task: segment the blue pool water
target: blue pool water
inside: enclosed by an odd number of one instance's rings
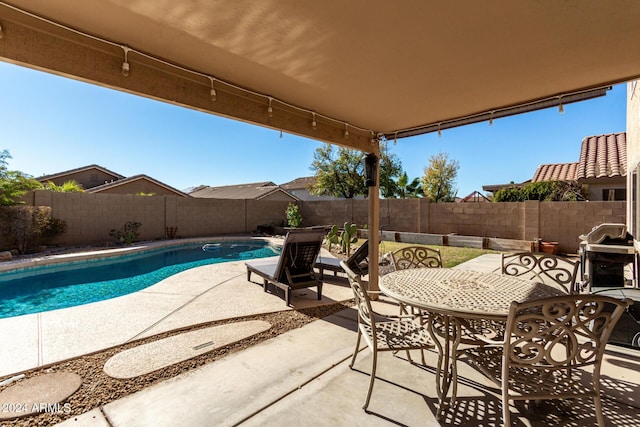
[[[85,304],[125,295],[148,287],[170,276],[188,269],[209,264],[266,257],[277,255],[279,250],[267,242],[257,241],[235,242],[227,241],[207,244],[200,243],[161,248],[134,254],[25,269],[17,272],[0,273],[0,318],[4,318]]]

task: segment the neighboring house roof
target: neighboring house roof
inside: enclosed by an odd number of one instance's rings
[[[310,177],[303,177],[297,178],[287,183],[281,184],[281,187],[286,190],[290,190],[307,189],[311,186],[315,184],[317,179],[314,175]]]
[[[602,178],[621,178],[627,175],[627,145],[625,132],[615,133],[585,137],[582,141],[579,162],[548,164],[540,165],[535,172],[531,182],[538,182],[554,180],[560,181],[585,183],[585,180],[592,180]],[[483,191],[495,192],[503,188],[513,186],[521,186],[529,181],[518,184],[484,185]]]
[[[139,181],[146,181],[151,183],[179,196],[184,197],[190,197],[189,195],[183,192],[146,175],[136,175],[131,177],[121,179],[108,183],[86,190],[86,192],[91,193],[97,193],[112,189],[119,187],[126,186]]]
[[[67,175],[71,175],[76,174],[80,172],[84,172],[92,169],[96,169],[106,174],[111,175],[117,180],[125,178],[124,176],[114,172],[108,169],[98,165],[94,164],[85,166],[70,170],[48,175],[44,175],[37,178],[36,179],[41,182],[45,182],[54,179],[61,178]]]
[[[527,180],[520,183],[513,183],[505,184],[483,185],[482,187],[483,191],[494,193],[504,188],[513,187],[518,187],[526,184],[530,182],[531,182],[531,180]]]
[[[532,182],[552,181],[574,181],[578,178],[576,174],[579,164],[577,161],[572,163],[548,164],[540,165],[536,171],[532,180]]]
[[[611,177],[624,177],[627,173],[627,153],[626,132],[607,134],[587,137],[583,139],[581,148],[579,165],[577,173],[577,179],[587,179]]]
[[[468,195],[460,200],[459,202],[461,203],[470,202],[490,202],[490,200],[485,196],[479,192],[478,191],[474,191]]]
[[[299,200],[298,198],[285,190],[281,187],[272,182],[261,182],[255,183],[214,187],[208,186],[200,186],[188,194],[193,197],[200,198],[235,199],[261,199],[269,196],[275,193],[280,192],[295,200]]]

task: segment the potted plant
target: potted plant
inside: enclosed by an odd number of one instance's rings
[[[558,252],[558,248],[559,244],[557,241],[542,241],[542,239],[539,243],[539,251],[544,253],[555,254]]]

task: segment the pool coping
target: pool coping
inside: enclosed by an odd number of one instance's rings
[[[171,246],[179,246],[197,243],[204,243],[240,240],[261,240],[277,246],[282,239],[278,237],[262,236],[234,235],[226,235],[224,236],[216,236],[161,240],[159,241],[141,242],[131,246],[121,247],[112,247],[101,249],[96,249],[60,254],[53,254],[40,256],[36,256],[24,259],[18,259],[2,262],[0,264],[0,273],[7,272],[13,273],[30,268],[83,261],[114,257],[149,251]]]

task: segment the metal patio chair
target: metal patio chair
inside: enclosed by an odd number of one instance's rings
[[[363,337],[373,355],[369,386],[363,407],[365,411],[369,405],[376,373],[378,352],[383,351],[397,352],[403,350],[421,350],[434,346],[426,329],[412,316],[391,316],[378,314],[372,308],[368,292],[364,286],[359,275],[352,271],[348,265],[343,261],[342,266],[348,277],[354,296],[358,312],[358,329],[355,349],[349,366],[352,370],[359,350],[361,337]]]
[[[534,280],[538,280],[549,285],[557,285],[564,289],[567,294],[579,293],[576,283],[578,275],[580,263],[579,259],[573,260],[561,256],[544,253],[520,252],[501,255],[501,268],[502,274],[513,276],[518,276]]]
[[[423,246],[406,246],[408,247],[401,248],[391,253],[392,264],[395,270],[401,270],[411,268],[441,268],[443,265],[441,255],[439,250]]]
[[[512,302],[507,320],[504,340],[500,343],[488,343],[493,345],[472,347],[461,351],[469,363],[501,387],[503,420],[505,426],[510,426],[509,400],[538,400],[580,398],[593,398],[598,426],[605,427],[600,394],[600,372],[605,345],[617,321],[632,301],[628,299],[622,300],[596,295],[567,295],[522,303]]]

